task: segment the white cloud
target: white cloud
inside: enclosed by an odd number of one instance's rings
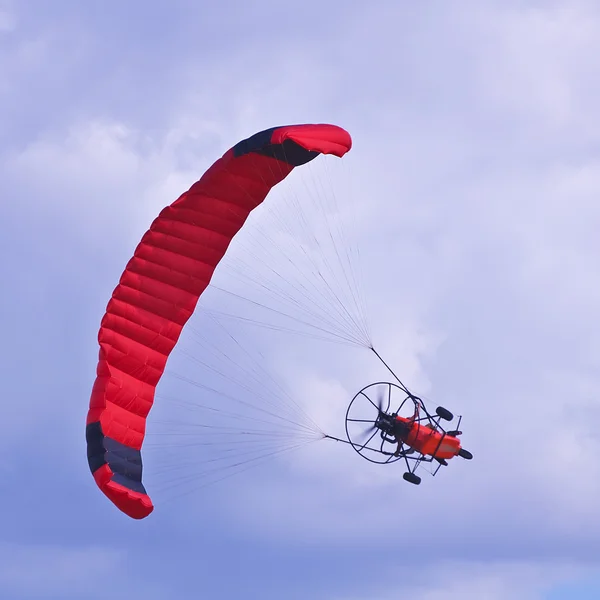
[[[22,151],[6,159],[4,165],[5,172],[17,184],[28,189],[29,194],[22,199],[30,206],[16,206],[13,210],[36,209],[37,218],[65,220],[71,233],[80,237],[80,243],[104,241],[115,232],[131,229],[133,216],[141,215],[145,221],[164,204],[164,197],[170,195],[176,198],[183,186],[189,185],[184,176],[176,172],[174,157],[168,140],[153,140],[118,122],[94,121],[75,125],[65,134],[46,135],[31,143]]]
[[[584,133],[583,128],[590,124],[582,113],[591,110],[588,79],[593,76],[593,64],[584,59],[597,51],[598,43],[596,33],[600,20],[598,6],[592,2],[557,3],[553,6],[508,6],[500,8],[492,21],[476,13],[475,22],[486,33],[486,47],[495,46],[496,53],[477,53],[485,58],[479,62],[481,91],[487,106],[519,118],[519,125],[526,127],[528,132],[546,135],[565,131],[575,125],[580,133]],[[597,127],[593,124],[591,132],[598,133]],[[539,131],[541,125],[546,132]]]
[[[18,593],[24,597],[56,597],[59,593],[66,597],[73,597],[83,594],[91,598],[90,594],[94,594],[94,582],[103,576],[109,576],[119,570],[119,564],[123,559],[122,553],[114,550],[93,547],[85,548],[70,548],[58,545],[31,545],[2,543],[0,547],[0,588],[9,598]],[[98,598],[103,594],[98,589]]]
[[[331,600],[361,600],[368,597],[374,600],[391,600],[398,597],[397,586],[402,586],[402,595],[417,600],[510,600],[541,600],[544,593],[558,583],[563,583],[582,573],[583,569],[570,564],[558,563],[535,563],[507,561],[491,562],[472,562],[448,561],[411,575],[411,567],[398,565],[397,576],[380,592],[376,585],[369,591],[357,596],[334,596]]]
[[[168,597],[172,594],[162,583],[134,573],[126,566],[132,561],[127,552],[119,549],[96,546],[69,546],[57,543],[51,544],[33,544],[0,542],[0,592],[4,598],[17,598],[41,600],[47,598],[102,599],[109,595],[116,600],[124,600],[132,595],[139,595],[151,600]]]

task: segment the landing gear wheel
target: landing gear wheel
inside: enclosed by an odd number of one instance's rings
[[[452,413],[448,410],[443,407],[439,406],[436,409],[436,414],[442,419],[448,421],[452,421],[454,417]]]
[[[421,478],[413,473],[409,472],[405,472],[403,475],[403,479],[410,483],[414,484],[415,485],[419,485],[421,482]]]
[[[465,459],[470,460],[473,458],[473,454],[468,451],[462,448],[461,448],[458,453],[458,456],[460,456]]]

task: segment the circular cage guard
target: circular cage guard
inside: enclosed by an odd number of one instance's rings
[[[410,417],[418,404],[418,399],[410,394],[400,386],[389,382],[378,382],[370,384],[359,391],[350,402],[346,413],[345,426],[348,440],[356,452],[368,461],[379,464],[387,464],[400,460],[403,456],[394,456],[397,446],[397,441],[390,433],[389,424],[396,415]]]

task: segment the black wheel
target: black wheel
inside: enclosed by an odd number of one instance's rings
[[[439,406],[436,409],[436,414],[442,419],[448,421],[452,421],[454,417],[452,413],[448,410],[443,407]]]
[[[397,385],[387,382],[379,382],[367,386],[358,392],[349,405],[346,415],[346,432],[348,440],[356,452],[371,462],[382,464],[386,464],[398,461],[404,457],[394,455],[397,448],[397,441],[392,435],[390,426],[394,419],[394,415],[406,413],[410,415],[414,410],[414,401]]]
[[[421,482],[421,478],[413,473],[409,472],[405,472],[403,475],[403,479],[415,485],[419,485]]]
[[[461,448],[458,454],[460,456],[465,459],[470,460],[473,458],[473,454],[468,451],[462,448]]]

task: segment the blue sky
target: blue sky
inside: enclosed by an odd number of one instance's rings
[[[595,2],[462,1],[434,8],[391,0],[365,3],[307,1],[292,8],[280,2],[88,2],[0,1],[0,271],[2,275],[0,371],[4,383],[0,443],[3,450],[0,531],[0,597],[9,599],[182,598],[313,598],[317,600],[388,600],[401,595],[415,599],[550,600],[594,598],[598,596],[600,555],[598,436],[600,335],[597,319],[600,284],[597,266],[600,127],[598,73],[600,9]],[[350,130],[355,145],[346,159],[328,164],[328,179],[340,200],[352,196],[373,332],[384,354],[414,389],[463,415],[464,444],[476,454],[416,488],[405,485],[399,468],[374,469],[346,448],[323,442],[230,479],[163,503],[156,450],[146,453],[146,481],[158,507],[148,519],[136,523],[118,512],[95,487],[85,460],[84,423],[97,357],[96,335],[103,310],[125,264],[150,222],[234,142],[268,126],[300,122],[332,122]],[[339,434],[347,401],[358,388],[383,375],[368,356],[336,346],[313,347],[297,336],[275,338],[242,327],[239,338],[265,352],[264,365],[291,388],[319,423]],[[312,165],[286,182],[283,192],[300,195],[324,172]],[[219,280],[236,290],[235,267],[245,256],[238,245]],[[169,364],[170,373],[200,378],[180,351]],[[165,395],[193,393],[171,376],[160,391]],[[170,410],[166,401],[152,413],[156,435]],[[173,461],[185,460],[187,449],[175,447]],[[193,336],[185,335],[181,347],[193,351]]]

